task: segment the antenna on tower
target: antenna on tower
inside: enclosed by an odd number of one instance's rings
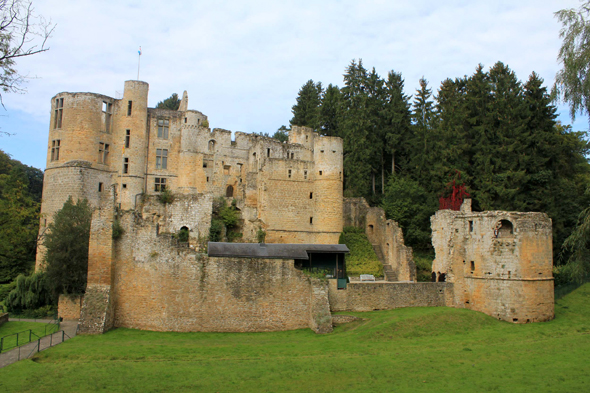
[[[140,61],[142,52],[141,47],[140,45],[138,52],[138,67],[137,80],[139,80],[140,66]]]

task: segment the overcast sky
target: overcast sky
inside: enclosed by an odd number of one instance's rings
[[[523,82],[535,70],[551,86],[559,66],[556,59],[560,44],[558,23],[553,13],[562,8],[578,8],[578,0],[458,1],[224,1],[194,2],[171,0],[163,2],[143,1],[34,0],[35,12],[57,23],[48,52],[20,60],[17,65],[19,71],[30,76],[26,94],[2,94],[6,110],[0,113],[0,129],[15,135],[0,137],[0,148],[28,165],[45,169],[51,98],[59,92],[93,92],[119,98],[126,80],[137,79],[138,47],[142,47],[140,79],[150,84],[149,103],[150,107],[173,94],[188,91],[189,107],[207,114],[211,126],[235,131],[272,133],[283,124],[288,125],[299,88],[309,79],[342,86],[344,70],[352,59],[362,59],[366,69],[374,67],[383,77],[391,70],[401,72],[405,80],[406,94],[414,94],[420,77],[425,76],[435,92],[443,79],[471,75],[479,62],[488,68],[498,61],[505,62]],[[575,130],[588,130],[588,118],[580,116],[573,125]],[[570,124],[567,107],[560,106],[560,121]]]

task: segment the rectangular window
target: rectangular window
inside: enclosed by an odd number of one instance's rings
[[[131,116],[132,112],[132,101],[128,101],[127,116]]]
[[[321,171],[319,171],[319,175],[322,176],[323,172]]]
[[[310,194],[309,199],[313,199],[313,192],[310,192]]]
[[[167,164],[168,150],[166,149],[156,149],[156,169],[167,169]]]
[[[208,166],[207,162],[203,162],[203,168],[207,168]]]
[[[62,126],[63,110],[63,105],[64,99],[62,98],[57,98],[56,101],[55,109],[54,128],[59,130]]]
[[[224,175],[230,175],[231,167],[230,165],[224,165]]]
[[[111,133],[112,108],[112,103],[106,103],[108,102],[103,101],[102,106],[102,119],[103,131],[107,133]]]
[[[125,143],[125,148],[129,148],[130,146],[130,130],[128,129],[126,130]]]
[[[129,158],[123,158],[123,173],[126,174],[128,173],[129,169]]]
[[[103,190],[103,183],[101,182],[99,182],[98,187],[98,192],[102,192]]]
[[[267,148],[267,157],[270,157],[270,153],[271,149],[269,148]]]
[[[100,144],[99,142],[99,150],[98,163],[103,164],[108,164],[109,146],[109,144],[106,144],[101,142]]]
[[[312,224],[313,224],[313,217],[310,217],[309,223]]]
[[[292,170],[290,168],[288,171],[288,178],[291,178],[292,174]]]
[[[155,178],[155,186],[154,190],[157,192],[160,192],[165,190],[166,188],[166,178]]]
[[[123,183],[122,186],[123,189],[126,189],[127,188],[127,184]]]
[[[60,140],[54,140],[52,141],[51,156],[51,161],[55,161],[59,160]]]
[[[304,173],[304,179],[307,179],[307,170],[305,170]]]
[[[158,126],[157,137],[163,139],[168,139],[169,127],[169,120],[167,119],[158,119]]]

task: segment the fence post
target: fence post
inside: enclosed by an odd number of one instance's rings
[[[62,330],[62,344],[64,342],[65,336],[65,332],[66,331]]]
[[[40,340],[42,339],[38,339],[38,345],[37,352],[40,352]]]
[[[0,353],[2,352],[3,348],[3,338],[4,337],[0,338]]]
[[[50,336],[50,347],[52,347],[52,339],[53,333],[51,333]]]
[[[29,333],[29,342],[31,342],[32,337],[31,334],[32,336],[32,331],[30,328]]]

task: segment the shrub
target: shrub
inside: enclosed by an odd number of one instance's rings
[[[264,243],[265,241],[266,236],[266,232],[262,229],[260,227],[257,232],[257,239],[258,243]]]
[[[124,230],[120,223],[121,222],[117,219],[113,221],[112,228],[112,238],[116,240],[117,239],[118,239],[124,234]]]
[[[209,241],[214,242],[218,242],[222,240],[221,238],[223,229],[223,222],[219,219],[214,219],[216,218],[212,219],[209,234]]]
[[[5,300],[5,304],[9,312],[21,313],[24,310],[34,310],[41,307],[54,304],[56,299],[52,294],[50,288],[47,275],[43,272],[38,272],[29,276],[19,275],[15,281],[15,287],[8,295]]]
[[[160,193],[159,197],[159,201],[163,204],[168,204],[173,202],[174,200],[174,196],[172,192],[168,189],[166,189]]]
[[[183,227],[184,228],[181,228],[177,234],[177,237],[178,241],[183,242],[188,242],[189,240],[189,231],[188,229]]]

